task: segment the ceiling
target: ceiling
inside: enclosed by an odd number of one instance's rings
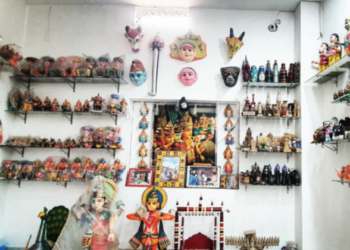
[[[227,9],[248,10],[292,11],[294,11],[299,4],[300,0],[176,0],[178,1],[170,0],[23,0],[29,5],[117,5],[121,4],[143,6],[171,7],[199,8]],[[306,1],[316,1],[314,0],[303,0]],[[317,0],[322,1],[324,0]]]

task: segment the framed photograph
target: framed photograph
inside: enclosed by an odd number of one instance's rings
[[[166,187],[171,187],[176,188],[185,186],[185,177],[186,157],[186,153],[181,151],[158,151],[157,156],[155,178],[155,186]]]
[[[225,175],[221,175],[220,180],[221,180],[220,182],[221,184],[220,185],[222,189],[239,189],[239,175],[227,174]]]
[[[187,166],[187,178],[186,187],[199,188],[220,188],[220,167],[216,166]]]
[[[128,174],[126,184],[126,186],[133,187],[148,187],[152,186],[153,183],[154,169],[140,168],[130,168]]]

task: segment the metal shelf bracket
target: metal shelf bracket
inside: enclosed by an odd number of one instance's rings
[[[70,156],[70,148],[60,148],[60,151],[64,153],[69,159]]]

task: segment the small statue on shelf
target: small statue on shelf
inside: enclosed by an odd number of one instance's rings
[[[41,67],[39,71],[42,77],[43,76],[50,77],[54,77],[55,75],[53,70],[51,69],[53,64],[55,60],[52,57],[46,56],[41,59]]]
[[[37,58],[31,57],[27,57],[21,64],[21,72],[25,75],[23,76],[32,77],[36,77],[41,76],[41,75],[38,70],[38,65],[39,61]]]
[[[71,112],[72,110],[70,102],[66,101],[68,100],[66,98],[65,101],[63,103],[61,109],[62,107],[62,111]]]
[[[68,67],[68,59],[69,58],[61,56],[63,57],[58,57],[52,68],[55,74],[55,76],[62,77],[67,77],[68,75],[67,71]]]
[[[224,155],[225,159],[232,159],[233,155],[233,153],[231,149],[230,150],[230,146],[227,146],[224,152]]]
[[[120,103],[121,108],[120,111],[122,114],[126,114],[127,110],[127,108],[128,104],[124,98],[123,98],[121,102]]]
[[[19,89],[15,87],[9,92],[8,99],[8,106],[9,110],[13,111],[17,111],[22,108],[21,107],[23,100],[23,95]]]
[[[119,113],[121,109],[121,106],[119,102],[119,96],[116,94],[112,94],[111,97],[109,104],[108,103],[107,107],[109,111],[109,113]]]
[[[147,120],[145,116],[143,116],[139,123],[139,128],[143,129],[147,129],[148,127],[149,122]]]
[[[33,107],[34,91],[32,90],[27,90],[26,92],[25,90],[24,97],[23,107],[22,110],[25,111],[33,111]]]
[[[90,107],[89,100],[85,100],[84,104],[82,108],[82,111],[85,112],[89,112],[90,111]]]
[[[82,136],[80,137],[78,141],[80,145],[80,147],[89,148],[93,147],[92,146],[93,141],[92,136],[93,129],[89,126],[85,126],[81,128],[82,132]]]
[[[119,78],[123,78],[124,72],[124,59],[121,57],[115,57],[112,62],[111,69],[113,71],[114,75],[114,77]]]
[[[320,48],[319,51],[319,55],[320,59],[319,62],[315,61],[310,62],[313,64],[318,64],[319,66],[319,72],[321,72],[327,68],[329,63],[329,45],[326,43],[322,43]]]
[[[105,129],[102,127],[100,127],[96,129],[95,135],[93,139],[94,139],[94,143],[97,149],[98,148],[105,147],[106,143]]]
[[[44,111],[51,111],[52,109],[52,104],[51,100],[48,96],[44,99],[43,106]]]
[[[348,55],[350,52],[350,18],[346,18],[345,21],[344,27],[347,31],[347,33],[344,38],[344,43],[341,43],[339,42],[337,43],[344,46],[345,54],[346,55]]]
[[[333,95],[333,99],[335,100],[339,98],[338,94],[336,93],[338,92],[334,92]]]
[[[338,91],[338,98],[342,97],[343,95],[344,97],[344,91],[342,89]]]
[[[80,100],[78,100],[74,108],[74,111],[77,112],[82,112],[83,110],[83,108]]]
[[[85,60],[85,67],[84,69],[86,78],[87,77],[94,77],[94,70],[97,65],[96,62],[95,58],[91,57],[87,56],[89,57],[84,56],[86,57]]]
[[[252,129],[248,128],[246,134],[245,140],[243,144],[243,150],[245,151],[249,151],[251,150],[252,134],[251,130]]]
[[[110,59],[109,58],[108,54],[105,54],[98,58],[98,62],[99,66],[96,68],[95,69],[95,73],[94,75],[98,77],[104,77],[106,78],[111,77],[111,70],[109,64]]]
[[[90,102],[93,102],[93,107],[92,112],[102,112],[102,104],[105,103],[106,105],[106,100],[104,99],[98,94],[98,95],[94,96],[96,97],[91,97]]]
[[[262,115],[263,117],[262,110],[262,106],[261,102],[258,103],[257,116],[261,117]]]
[[[135,220],[140,221],[140,226],[137,233],[131,239],[129,242],[133,249],[136,250],[142,243],[142,249],[150,249],[154,250],[158,248],[164,250],[171,244],[163,229],[163,220],[173,220],[175,215],[160,212],[161,209],[163,209],[167,202],[167,195],[163,188],[157,187],[148,187],[143,193],[142,198],[142,202],[143,206],[139,206],[136,212],[137,213],[129,214],[126,217],[130,220]]]
[[[54,100],[52,102],[52,110],[50,111],[58,111],[60,107],[60,106],[57,99],[55,97]]]
[[[329,48],[330,52],[328,56],[329,58],[329,66],[330,66],[336,62],[341,59],[341,55],[342,49],[341,45],[339,43],[339,38],[338,34],[334,33],[333,33],[330,38],[330,43]]]
[[[33,111],[42,111],[43,107],[43,104],[41,99],[37,96],[36,96],[33,101]]]
[[[122,181],[121,175],[122,175],[126,168],[126,166],[124,166],[121,164],[119,159],[116,159],[114,163],[113,172],[114,170],[114,176],[113,180],[116,182],[118,182]]]
[[[139,150],[139,155],[140,157],[144,157],[147,156],[147,152],[148,150],[145,146],[143,142]]]
[[[69,58],[68,63],[68,68],[69,76],[72,77],[79,77],[84,76],[84,71],[81,69],[84,67],[83,64],[83,58],[81,57],[76,56]]]

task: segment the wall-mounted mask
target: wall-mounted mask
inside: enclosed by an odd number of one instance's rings
[[[184,67],[178,75],[179,80],[186,86],[190,86],[194,84],[197,81],[198,77],[197,73],[196,72],[193,68],[189,67]]]
[[[223,67],[225,68],[221,68],[221,74],[223,78],[224,82],[227,87],[233,87],[236,85],[240,71],[240,68],[236,67]]]
[[[140,27],[139,25],[136,29],[132,29],[128,26],[126,26],[125,31],[126,29],[126,33],[124,35],[128,40],[131,44],[132,46],[132,51],[134,52],[138,52],[140,49],[140,43],[143,37],[141,25]]]
[[[234,33],[232,28],[230,28],[230,36],[225,38],[227,39],[226,40],[229,52],[229,57],[232,58],[236,53],[244,44],[242,41],[244,37],[245,33],[246,32],[242,32],[242,33],[239,38],[235,37],[234,38]]]
[[[176,38],[175,42],[170,45],[171,50],[170,57],[174,59],[189,62],[202,59],[206,57],[206,45],[201,39],[201,37],[190,32],[189,32],[183,36],[180,36]]]
[[[130,70],[129,76],[132,82],[137,86],[141,86],[147,79],[147,73],[146,73],[142,63],[140,60],[133,60],[132,63]]]

